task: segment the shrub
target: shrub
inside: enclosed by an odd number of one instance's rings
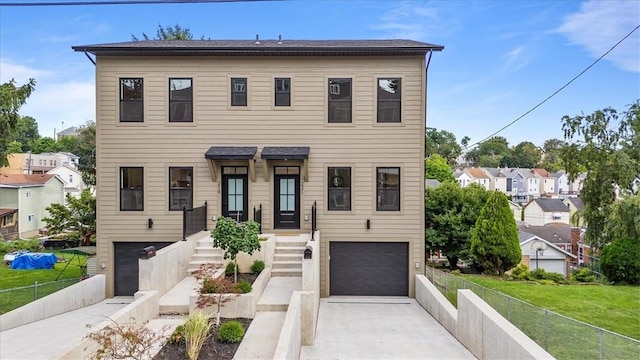
[[[223,342],[230,343],[236,343],[241,341],[244,335],[245,331],[243,326],[240,322],[236,321],[229,321],[224,323],[223,323],[218,332],[218,339]]]
[[[537,268],[529,272],[531,280],[532,279],[539,280],[547,279],[547,272],[543,269],[545,268]]]
[[[511,277],[515,280],[519,280],[520,281],[524,280],[528,280],[530,273],[528,266],[525,264],[521,264],[517,266],[517,267],[513,269],[511,273]]]
[[[574,269],[571,273],[571,279],[572,281],[583,282],[593,282],[597,279],[596,278],[595,274],[590,269],[586,267],[583,267],[578,269]]]
[[[16,251],[23,250],[27,250],[31,252],[37,252],[41,249],[40,245],[40,241],[37,239],[23,239],[21,240],[17,240],[4,242],[0,242],[0,254],[3,254]]]
[[[238,292],[243,293],[249,293],[252,289],[252,284],[245,280],[240,280],[236,285]]]
[[[255,274],[259,274],[260,273],[264,270],[265,266],[265,264],[264,262],[259,260],[255,260],[251,266],[250,271],[251,269],[251,273]]]
[[[602,271],[609,281],[614,283],[629,284],[636,284],[640,283],[640,242],[636,239],[623,238],[613,241],[602,249],[601,263],[600,264]]]
[[[540,279],[542,280],[538,280],[537,282],[542,285],[555,285],[556,283],[555,281],[548,279]]]
[[[169,339],[169,343],[176,345],[180,345],[185,343],[184,330],[184,324],[180,324],[182,325],[178,325],[171,335]]]
[[[110,359],[145,359],[150,358],[152,347],[166,337],[164,334],[166,327],[160,333],[150,329],[145,323],[139,324],[132,318],[128,323],[120,324],[112,320],[112,323],[104,327],[86,334],[84,338],[94,341],[97,345],[97,349],[89,355],[89,359],[95,360]]]
[[[226,265],[225,270],[225,275],[228,276],[233,276],[235,273],[236,266],[234,262],[230,262]]]
[[[187,355],[190,360],[194,360],[197,359],[203,344],[208,336],[212,324],[208,315],[203,314],[202,312],[197,311],[190,314],[184,324],[184,335]]]

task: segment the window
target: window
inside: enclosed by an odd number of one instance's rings
[[[120,78],[120,122],[143,122],[143,78]]]
[[[328,210],[348,211],[351,210],[351,167],[328,167]]]
[[[11,213],[11,214],[4,215],[3,217],[0,217],[0,227],[4,227],[13,226],[15,225],[15,213]]]
[[[247,106],[247,78],[231,78],[231,106]]]
[[[193,167],[169,167],[169,179],[170,183],[169,192],[169,210],[183,210],[183,208],[192,209],[192,190],[193,186],[192,179]]]
[[[335,78],[328,80],[328,123],[351,123],[352,103],[351,78],[345,78],[339,79]]]
[[[401,78],[378,78],[377,97],[377,123],[396,123],[401,122]]]
[[[32,193],[31,190],[27,190],[25,193],[25,197],[27,198],[31,197]]]
[[[290,78],[275,78],[275,106],[290,106],[291,93],[290,82]]]
[[[400,211],[400,167],[377,167],[377,202],[376,211]]]
[[[144,204],[143,197],[144,195],[143,167],[120,167],[120,211],[144,211]]]
[[[28,214],[28,222],[32,222],[35,221],[35,216],[34,214],[30,214],[29,216]]]
[[[69,183],[73,183],[73,176],[71,173],[69,176]]]
[[[169,122],[193,122],[193,95],[192,78],[173,78],[169,80]]]

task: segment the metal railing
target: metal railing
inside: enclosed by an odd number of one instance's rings
[[[198,232],[203,231],[207,231],[207,203],[205,200],[204,206],[189,209],[183,208],[183,240],[186,240],[187,237]]]
[[[317,230],[317,203],[315,200],[314,202],[311,209],[311,241],[315,240],[314,237],[315,233]]]
[[[254,205],[253,212],[253,220],[259,224],[259,234],[262,234],[262,204],[259,204],[258,210]]]
[[[46,296],[80,281],[80,278],[72,278],[70,279],[63,279],[51,282],[39,283],[36,281],[34,285],[13,288],[0,290],[0,315],[18,308],[33,301]]]
[[[470,289],[515,326],[537,343],[557,359],[635,359],[640,352],[640,341],[605,329],[594,326],[536,306],[477,284],[464,278],[440,271],[434,268],[426,267],[425,275],[449,300],[452,304],[457,305],[457,289]]]

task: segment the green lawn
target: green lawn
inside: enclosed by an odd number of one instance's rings
[[[72,261],[62,262],[58,262],[53,269],[41,270],[15,270],[4,264],[0,265],[0,315],[23,305],[37,298],[40,298],[74,283],[71,279],[78,281],[81,275],[81,269],[78,262],[77,256]],[[36,290],[32,287],[8,291],[1,291],[3,290],[34,285],[37,281],[39,285]],[[53,251],[59,259],[63,257],[69,261],[73,255],[67,254],[63,254]],[[80,260],[81,265],[86,262],[86,257],[82,256]],[[54,280],[60,275],[58,281]],[[67,268],[63,269],[67,263]]]

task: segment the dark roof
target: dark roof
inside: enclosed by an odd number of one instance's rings
[[[293,160],[308,159],[310,147],[264,147],[261,154],[261,159],[274,160]]]
[[[584,204],[580,197],[570,197],[566,199],[568,199],[576,208],[576,209],[581,210],[584,208]]]
[[[97,55],[118,56],[145,55],[150,56],[239,56],[333,56],[356,55],[423,55],[430,51],[443,51],[443,46],[410,40],[397,39],[393,40],[261,40],[257,42],[253,40],[150,40],[75,46],[71,48],[76,51],[87,52]]]
[[[569,208],[562,200],[558,199],[547,199],[539,198],[534,200],[540,207],[544,212],[569,212]]]
[[[532,226],[522,225],[518,226],[520,232],[527,234],[531,234],[548,241],[552,243],[571,243],[571,226],[566,224],[550,224],[543,226]],[[520,236],[520,243],[528,238],[524,239]]]
[[[2,174],[0,177],[0,185],[11,187],[27,187],[42,186],[48,182],[52,178],[56,176],[55,174]]]
[[[257,151],[257,147],[233,147],[215,146],[209,148],[205,155],[205,159],[220,160],[244,160],[253,159]]]
[[[18,209],[8,208],[0,208],[0,216],[2,216],[18,212]]]

